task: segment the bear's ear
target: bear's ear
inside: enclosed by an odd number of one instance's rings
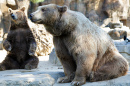
[[[12,9],[10,7],[8,10],[9,13],[12,13]]]
[[[61,13],[63,13],[67,11],[67,6],[63,5],[65,6],[58,6],[57,4],[58,11]]]
[[[24,11],[25,11],[25,7],[23,7],[19,10]]]

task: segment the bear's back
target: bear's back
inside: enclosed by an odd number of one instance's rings
[[[98,45],[100,45],[102,49],[103,51],[104,49],[104,51],[108,49],[108,47],[115,46],[112,39],[111,38],[106,32],[99,27],[93,23],[87,18],[82,14],[82,13],[69,10],[67,10],[67,14],[66,12],[64,17],[64,18],[66,22],[68,21],[72,23],[70,24],[75,24],[76,28],[75,29],[72,33],[73,36],[77,39],[78,39],[78,41],[82,43],[84,40],[87,41],[91,41],[91,43]],[[70,15],[68,16],[65,15]]]
[[[73,24],[75,24],[76,28],[75,29],[76,32],[78,32],[78,34],[85,34],[83,35],[87,34],[85,35],[90,34],[94,37],[100,36],[100,38],[105,39],[106,39],[106,38],[111,40],[110,36],[103,30],[95,24],[90,21],[89,19],[84,16],[85,15],[79,12],[73,11],[72,11],[68,9],[67,11],[68,12],[64,14],[63,17],[63,18],[65,21],[66,22],[69,24],[70,23]],[[69,23],[68,22],[69,20]],[[105,36],[102,36],[103,35]]]

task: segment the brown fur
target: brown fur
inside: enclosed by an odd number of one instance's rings
[[[8,51],[8,53],[4,60],[0,65],[0,70],[18,69],[30,69],[37,68],[38,62],[39,62],[38,58],[33,54],[35,54],[36,46],[36,42],[30,28],[29,27],[27,23],[27,19],[24,13],[24,9],[26,8],[23,8],[19,10],[13,10],[9,9],[11,16],[12,14],[16,17],[13,17],[12,20],[11,27],[6,40],[4,41],[3,46],[6,51]]]
[[[72,81],[71,85],[81,85],[86,83],[86,79],[90,79],[90,81],[95,81],[106,80],[114,78],[125,75],[127,73],[128,69],[128,63],[124,57],[118,52],[110,36],[104,31],[88,20],[83,14],[69,10],[66,6],[58,6],[54,4],[50,4],[48,5],[42,6],[38,8],[38,10],[31,14],[31,20],[36,23],[44,24],[46,28],[47,31],[53,35],[53,41],[55,48],[56,53],[62,64],[64,69],[65,77],[59,78],[58,81],[60,83],[65,83],[70,82]]]

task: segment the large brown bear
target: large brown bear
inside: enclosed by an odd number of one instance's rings
[[[29,27],[27,21],[27,19],[24,12],[25,8],[25,7],[22,8],[18,10],[14,10],[10,9],[9,10],[12,20],[10,30],[7,36],[7,40],[6,38],[3,44],[4,49],[7,51],[8,51],[8,53],[4,60],[3,61],[0,65],[0,70],[4,70],[17,69],[30,69],[37,68],[38,62],[39,62],[38,58],[34,55],[35,53],[36,47],[36,45],[37,47],[36,42],[30,28]]]
[[[119,53],[114,44],[112,39],[111,38],[107,33],[97,26],[88,20],[82,13],[69,10],[66,6],[58,6],[54,4],[50,4],[48,5],[40,6],[37,11],[36,11],[30,15],[30,19],[35,23],[44,24],[44,27],[45,25],[47,31],[53,35],[53,40],[55,48],[56,53],[62,64],[64,69],[65,77],[59,78],[58,81],[60,83],[65,83],[70,82],[72,81],[71,85],[80,85],[85,84],[86,80],[86,79],[90,79],[90,81],[94,81],[107,80],[119,77],[127,74],[128,68],[128,63],[126,59]]]

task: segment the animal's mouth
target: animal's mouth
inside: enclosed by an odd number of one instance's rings
[[[39,19],[39,20],[32,19],[30,20],[35,23],[39,23],[43,20]]]

